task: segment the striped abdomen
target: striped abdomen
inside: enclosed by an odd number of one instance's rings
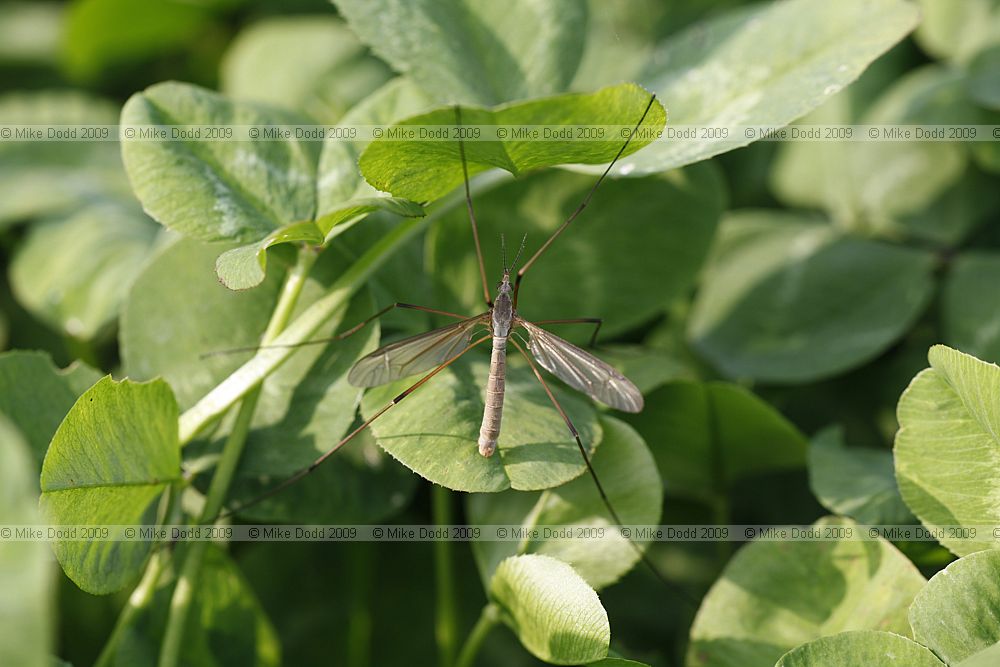
[[[480,454],[487,457],[491,456],[496,449],[501,425],[505,385],[505,377],[507,336],[493,336],[493,343],[489,376],[487,384],[485,406],[478,444]]]

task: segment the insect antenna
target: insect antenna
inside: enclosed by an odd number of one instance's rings
[[[508,270],[512,270],[514,266],[516,266],[519,259],[526,245],[527,233],[525,233],[522,238],[522,242],[521,243],[518,251],[513,261]]]
[[[517,273],[513,290],[513,303],[516,308],[518,300],[519,287],[524,276],[527,272],[554,241],[573,221],[587,206],[596,191],[618,160],[624,153],[636,133],[644,121],[655,101],[656,95],[652,94],[646,107],[638,121],[632,129],[623,145],[610,163],[593,185],[583,200],[564,222],[553,233],[545,242],[525,263]]]
[[[478,265],[485,302],[490,307],[494,306],[492,300],[486,275],[478,229],[471,195],[464,143],[460,136],[462,132],[458,131],[458,145],[462,168],[466,203],[468,213],[472,230]],[[461,128],[462,122],[460,106],[456,105],[455,110],[456,125]]]

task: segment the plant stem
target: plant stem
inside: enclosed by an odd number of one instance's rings
[[[226,498],[249,432],[262,385],[258,383],[243,397],[236,420],[223,448],[198,523],[204,525],[214,523]],[[175,667],[179,664],[185,628],[208,542],[199,541],[192,543],[174,590],[159,659],[159,667]],[[302,247],[299,252],[296,264],[290,271],[268,325],[262,337],[262,344],[269,344],[277,337],[288,322],[317,254],[316,250],[310,247]]]
[[[437,540],[433,543],[434,551],[437,613],[436,614],[435,635],[438,646],[441,667],[453,667],[457,650],[457,621],[452,543],[447,540]],[[450,492],[444,487],[434,484],[432,488],[432,507],[434,523],[438,526],[446,526],[453,523],[452,500]]]
[[[480,616],[463,646],[455,667],[472,667],[474,661],[483,641],[499,620],[499,609],[490,602],[484,607]]]
[[[335,316],[342,316],[352,295],[366,284],[376,270],[395,252],[425,227],[464,200],[460,189],[433,204],[424,218],[410,218],[401,220],[393,229],[374,244],[330,287],[327,293],[302,313],[272,341],[272,347],[259,350],[256,355],[208,393],[196,404],[181,415],[179,426],[179,438],[182,446],[186,445],[204,428],[227,410],[277,368],[296,351],[292,346],[309,340],[319,328]],[[477,192],[491,188],[508,178],[498,171],[477,177],[474,189]]]
[[[105,667],[112,664],[115,651],[122,632],[133,620],[138,612],[146,608],[153,596],[158,580],[170,558],[163,548],[153,553],[140,582],[136,587],[119,615],[111,634],[95,663],[94,667]]]

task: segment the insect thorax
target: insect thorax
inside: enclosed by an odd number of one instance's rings
[[[494,303],[492,314],[492,332],[494,336],[505,337],[509,335],[513,318],[513,306],[511,298],[508,293],[501,291]]]

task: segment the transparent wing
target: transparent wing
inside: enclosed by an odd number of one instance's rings
[[[520,319],[518,323],[529,332],[529,350],[539,365],[572,387],[609,406],[627,412],[641,412],[644,403],[642,395],[633,383],[613,367],[580,348],[529,322]]]
[[[352,368],[347,379],[355,387],[371,387],[384,384],[431,369],[453,357],[469,346],[473,332],[478,325],[486,323],[488,314],[484,314],[384,346],[362,358]]]

